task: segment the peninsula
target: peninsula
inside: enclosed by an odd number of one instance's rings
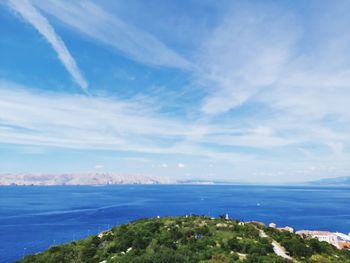
[[[61,245],[52,246],[44,252],[33,255],[29,255],[19,262],[24,263],[42,263],[46,262],[59,263],[71,262],[84,263],[96,262],[103,263],[141,263],[194,262],[208,262],[275,263],[298,262],[302,263],[339,262],[350,262],[350,251],[338,248],[326,242],[321,242],[317,239],[309,236],[296,234],[288,228],[281,229],[265,225],[259,222],[245,222],[229,219],[228,215],[217,218],[212,218],[204,216],[192,216],[178,217],[159,217],[147,219],[142,219],[104,231],[94,236],[90,236],[84,239]]]

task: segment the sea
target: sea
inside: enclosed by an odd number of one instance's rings
[[[0,263],[13,262],[22,258],[27,254],[33,254],[44,250],[51,246],[68,242],[96,234],[113,226],[118,225],[142,218],[197,214],[216,217],[223,214],[228,214],[230,218],[248,221],[253,220],[262,222],[266,224],[273,222],[280,226],[290,226],[298,230],[304,229],[337,231],[345,233],[350,232],[350,188],[309,187],[299,186],[263,186],[221,185],[116,185],[110,186],[0,186]]]

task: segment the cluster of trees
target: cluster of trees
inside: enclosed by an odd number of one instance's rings
[[[87,263],[104,261],[108,263],[131,263],[210,262],[279,263],[288,262],[274,254],[270,238],[259,238],[259,228],[253,224],[241,224],[237,221],[222,218],[212,219],[201,216],[192,216],[190,217],[170,217],[139,220],[128,224],[115,227],[100,236],[91,236],[85,239],[67,244],[52,247],[40,254],[25,257],[22,262],[29,263],[33,262],[40,263],[62,263],[66,262]],[[303,262],[320,262],[331,257],[338,260],[333,262],[350,262],[350,255],[343,254],[330,245],[314,240],[305,240],[293,234],[281,232],[268,228],[263,228],[269,236],[281,243],[289,251],[290,255]],[[349,261],[338,261],[343,259]]]
[[[239,239],[236,237],[232,237],[234,238],[229,239],[227,243],[227,247],[228,247],[230,251],[234,251],[245,254],[253,254],[259,256],[264,256],[270,253],[273,253],[273,248],[271,244],[271,241],[266,238],[259,238],[258,241],[260,242],[253,242],[257,240],[243,239]]]

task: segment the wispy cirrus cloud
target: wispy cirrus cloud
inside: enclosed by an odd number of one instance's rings
[[[285,13],[279,14],[268,9],[262,9],[250,4],[241,3],[233,5],[222,18],[222,20],[203,44],[198,55],[197,65],[198,65],[196,74],[200,83],[209,90],[209,94],[204,100],[202,104],[202,112],[209,115],[219,115],[227,112],[246,103],[251,97],[274,84],[282,76],[284,68],[289,61],[293,45],[298,37],[298,29],[294,24],[294,17]]]
[[[196,174],[203,169],[203,173],[209,172],[203,167],[209,162],[221,163],[215,167],[215,171],[223,176],[228,176],[232,173],[237,174],[252,175],[249,179],[253,181],[266,180],[265,176],[271,175],[271,181],[278,179],[272,176],[281,170],[287,177],[295,171],[304,171],[306,166],[312,165],[318,168],[313,171],[307,171],[310,176],[319,172],[322,165],[336,167],[338,172],[340,168],[345,169],[349,157],[340,150],[339,155],[326,153],[321,155],[308,147],[304,148],[305,144],[333,143],[333,147],[337,148],[337,142],[350,143],[349,133],[324,129],[314,130],[315,126],[306,126],[298,130],[291,124],[286,126],[279,120],[274,123],[264,122],[272,127],[258,127],[259,121],[253,118],[249,123],[216,123],[196,121],[189,121],[162,113],[150,105],[146,98],[133,98],[121,100],[116,98],[97,96],[89,97],[64,93],[36,91],[10,82],[0,81],[0,143],[26,146],[31,147],[58,148],[68,150],[79,150],[90,151],[103,150],[128,153],[128,155],[153,156],[152,159],[162,158],[167,163],[175,158],[179,160],[186,160],[192,164],[185,167]],[[300,172],[300,177],[293,177],[296,181],[306,174]],[[322,170],[325,174],[328,170]],[[177,167],[182,168],[181,164]],[[282,175],[279,179],[283,180]],[[304,152],[308,153],[307,157]]]
[[[238,123],[218,123],[187,120],[161,113],[161,109],[153,107],[149,102],[147,97],[140,98],[136,97],[126,100],[98,96],[88,97],[57,93],[39,93],[27,90],[22,86],[9,82],[0,81],[0,123],[2,131],[1,141],[6,142],[45,145],[73,148],[110,149],[160,153],[184,153],[216,157],[230,156],[230,151],[220,149],[221,146],[246,147],[258,149],[270,149],[298,145],[305,143],[329,143],[335,145],[340,141],[349,143],[350,139],[345,130],[335,131],[321,125],[307,125],[298,128],[294,123],[283,122],[281,119],[260,121],[254,117],[246,122],[242,121]],[[266,126],[260,126],[261,122]],[[237,154],[233,151],[233,155]]]
[[[170,48],[157,38],[143,30],[125,22],[116,16],[103,9],[102,7],[90,1],[46,1],[36,0],[34,4],[39,8],[60,20],[67,25],[93,39],[110,46],[123,53],[130,58],[136,61],[151,65],[173,67],[183,69],[187,69],[191,67],[191,63],[186,59]]]
[[[57,93],[38,93],[34,91],[29,91],[24,87],[10,82],[0,81],[0,142],[7,143],[50,146],[79,149],[99,149],[169,154],[183,154],[222,159],[239,159],[239,155],[235,153],[227,153],[215,148],[209,149],[203,145],[207,143],[222,144],[225,139],[238,137],[232,134],[232,128],[212,124],[189,121],[164,114],[150,105],[146,98],[131,98],[127,100],[97,96],[89,97]],[[261,147],[274,147],[274,144],[265,143]],[[243,129],[237,140],[247,131]],[[221,139],[222,135],[227,137]],[[253,139],[254,134],[250,133]]]
[[[350,115],[347,109],[350,96],[350,61],[349,56],[350,34],[344,34],[350,21],[346,16],[339,16],[340,8],[350,8],[344,1],[342,5],[319,5],[320,9],[327,9],[327,16],[323,16],[322,13],[310,14],[307,23],[301,21],[303,17],[278,5],[254,5],[247,3],[234,4],[214,29],[211,36],[205,41],[198,55],[196,81],[209,91],[201,104],[201,112],[209,118],[223,118],[228,122],[236,123],[236,127],[246,127],[245,132],[242,136],[224,136],[215,139],[219,142],[235,145],[260,145],[266,142],[268,146],[275,145],[285,146],[290,145],[326,145],[338,154],[349,146],[349,138],[346,134],[350,127]],[[271,134],[250,132],[259,127],[266,127],[271,130]],[[241,111],[253,109],[250,115],[242,115]]]
[[[23,17],[24,20],[32,25],[50,44],[56,52],[60,61],[71,75],[73,79],[80,87],[84,92],[87,92],[88,86],[87,82],[80,71],[77,65],[75,60],[70,53],[65,44],[46,18],[35,8],[29,0],[9,0],[9,4],[12,9]]]
[[[321,10],[327,9],[327,16],[321,14],[312,14],[308,19],[308,23],[301,23],[302,17],[285,9],[267,5],[260,9],[256,5],[248,4],[238,4],[223,17],[222,22],[213,30],[212,34],[204,44],[198,56],[198,80],[205,88],[209,89],[209,93],[202,103],[202,112],[210,116],[226,114],[248,104],[258,105],[263,112],[264,107],[269,107],[268,117],[275,121],[276,115],[288,119],[294,117],[299,120],[316,121],[330,115],[344,121],[349,117],[346,100],[349,100],[350,72],[350,59],[349,55],[350,34],[344,32],[350,22],[350,18],[339,16],[339,8],[350,8],[346,1],[339,5],[320,5]]]

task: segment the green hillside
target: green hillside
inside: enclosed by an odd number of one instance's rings
[[[350,262],[350,251],[340,251],[325,242],[320,242],[314,239],[306,240],[294,234],[283,232],[254,223],[245,223],[233,220],[226,220],[222,217],[213,219],[208,217],[198,216],[188,217],[171,217],[143,219],[123,225],[117,226],[96,236],[91,236],[85,239],[62,245],[54,246],[39,254],[27,256],[19,262],[54,263],[74,262],[78,263],[101,262],[105,263],[114,262],[130,263],[134,262],[143,263],[208,262],[243,262],[250,263],[309,262],[321,263],[326,262]],[[276,255],[272,246],[272,241],[277,241],[285,251],[289,259]]]

